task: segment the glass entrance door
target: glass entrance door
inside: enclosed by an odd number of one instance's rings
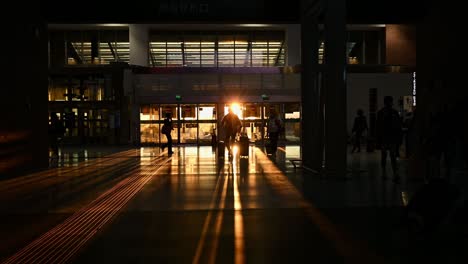
[[[216,133],[216,127],[217,117],[215,104],[183,104],[179,105],[173,104],[168,104],[152,105],[142,105],[140,108],[140,139],[142,144],[162,144],[167,142],[166,138],[161,132],[164,119],[166,113],[171,113],[173,120],[173,129],[171,133],[174,144],[175,143],[200,144],[211,144],[212,133]]]
[[[260,142],[262,139],[262,129],[261,108],[261,104],[255,103],[247,103],[243,105],[243,127],[249,138],[251,142]]]
[[[217,134],[216,130],[217,126],[217,121],[216,104],[201,104],[197,106],[198,120],[198,143],[204,145],[211,144],[212,136]]]
[[[172,133],[173,143],[181,143],[207,145],[211,144],[213,134],[218,136],[220,131],[217,131],[218,114],[217,113],[217,104],[162,104],[160,105],[152,104],[150,105],[142,105],[140,109],[140,135],[141,143],[146,144],[161,144],[166,142],[166,137],[161,133],[161,129],[164,119],[165,113],[171,113],[173,118],[173,125],[174,129]],[[224,111],[223,116],[228,113],[228,107],[232,106],[234,111],[242,121],[243,130],[247,135],[251,142],[261,143],[266,134],[266,122],[269,116],[269,111],[274,108],[284,123],[284,131],[280,135],[281,142],[300,143],[300,133],[301,129],[300,122],[300,103],[275,104],[255,103],[229,104],[221,105],[220,111]]]

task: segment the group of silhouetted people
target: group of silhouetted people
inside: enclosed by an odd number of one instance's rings
[[[424,176],[426,179],[443,177],[450,181],[451,170],[458,140],[466,149],[466,136],[462,131],[466,131],[466,122],[458,125],[456,119],[457,111],[451,109],[446,105],[439,111],[432,114],[425,129],[416,133],[415,123],[416,111],[414,110],[407,120],[403,121],[398,111],[393,108],[393,97],[389,96],[384,96],[384,107],[377,112],[375,131],[375,147],[381,151],[381,158],[380,163],[382,170],[383,177],[386,178],[386,169],[387,159],[389,156],[393,175],[393,180],[396,184],[400,181],[398,161],[400,147],[405,137],[406,151],[406,156],[413,156],[419,147],[422,152],[422,156],[427,164],[426,172]],[[359,109],[352,128],[352,132],[353,146],[350,153],[361,152],[361,139],[363,135],[368,129],[367,122],[362,110]],[[444,175],[441,174],[440,161],[442,161],[445,169]],[[407,128],[405,132],[403,128]]]
[[[384,107],[377,112],[376,125],[376,148],[381,150],[381,159],[380,164],[384,178],[386,178],[386,170],[387,158],[389,155],[393,174],[393,181],[398,184],[400,180],[398,169],[397,157],[399,157],[399,149],[403,139],[402,121],[398,112],[393,107],[393,96],[384,96]],[[358,109],[357,114],[352,129],[353,147],[350,153],[361,152],[361,140],[364,134],[368,129],[367,121],[362,109]]]
[[[236,140],[237,134],[241,132],[242,124],[238,116],[236,115],[231,107],[228,107],[228,113],[221,119],[221,127],[224,132],[224,139],[225,145],[228,151],[230,159],[232,156],[232,145]],[[272,107],[269,112],[269,117],[267,121],[267,133],[268,137],[267,142],[267,151],[268,155],[274,155],[276,154],[279,136],[283,128],[283,123],[278,114],[276,110]]]
[[[402,121],[400,116],[397,110],[393,109],[393,97],[389,96],[384,96],[384,107],[377,112],[376,129],[376,140],[377,148],[381,150],[381,166],[384,178],[386,177],[386,164],[387,156],[389,153],[393,175],[393,181],[397,184],[400,180],[398,169],[397,157],[399,157],[399,149],[402,143],[403,138]]]

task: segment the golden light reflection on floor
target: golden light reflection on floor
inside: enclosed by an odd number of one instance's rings
[[[238,264],[239,263],[245,263],[245,252],[244,229],[244,222],[242,212],[242,208],[241,197],[239,192],[239,188],[238,181],[241,176],[237,168],[239,167],[238,159],[234,159],[233,164],[233,183],[234,205],[234,211],[235,209],[234,218],[235,252],[235,258],[234,263]],[[234,153],[237,154],[238,152],[237,146],[234,150]]]
[[[240,175],[238,167],[239,163],[237,156],[239,150],[237,147],[233,149],[233,158],[232,163],[226,160],[221,160],[224,169],[220,170],[218,176],[210,205],[210,209],[206,217],[194,257],[191,263],[198,263],[205,261],[208,263],[217,263],[217,254],[221,237],[223,236],[222,231],[223,223],[226,209],[231,209],[228,202],[228,193],[232,193],[234,204],[234,223],[235,263],[245,263],[244,221],[242,213],[242,206],[238,183]],[[212,241],[208,243],[207,238],[212,237]],[[210,226],[212,226],[212,236],[210,235]],[[232,185],[232,192],[229,191]],[[206,254],[206,260],[203,256]]]
[[[225,178],[223,187],[220,201],[218,205],[218,211],[215,222],[214,239],[209,252],[209,259],[208,263],[216,263],[217,249],[218,251],[219,243],[219,239],[221,235],[221,231],[223,220],[224,213],[223,209],[225,209],[225,203],[227,194],[228,184],[228,180],[226,179]]]
[[[212,220],[214,211],[219,205],[219,203],[217,207],[216,202],[222,181],[226,182],[224,183],[222,192],[224,193],[224,188],[226,187],[227,189],[227,181],[224,177],[223,178],[224,174],[219,174],[218,177],[215,188],[209,208],[211,209],[208,213],[204,223],[200,238],[198,242],[196,251],[194,257],[192,261],[193,264],[197,264],[200,263],[200,260],[203,252],[204,246],[206,242],[209,226]]]
[[[370,251],[369,247],[353,239],[347,235],[335,225],[311,203],[305,200],[300,192],[289,180],[286,176],[259,148],[255,148],[255,159],[260,165],[264,173],[264,176],[267,180],[272,188],[285,199],[290,200],[291,204],[296,204],[300,207],[303,207],[308,217],[317,227],[324,236],[324,237],[328,239],[336,249],[338,253],[352,263],[382,263],[381,259],[377,257],[375,253]]]

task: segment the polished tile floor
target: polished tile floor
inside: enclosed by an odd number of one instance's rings
[[[467,263],[467,234],[462,226],[456,226],[442,235],[424,240],[416,240],[408,235],[403,216],[404,206],[422,183],[421,179],[408,177],[405,159],[400,161],[402,181],[399,185],[383,179],[378,160],[378,153],[357,153],[349,156],[349,173],[345,175],[313,175],[294,165],[291,160],[300,159],[300,148],[296,146],[281,146],[276,156],[268,156],[258,147],[250,146],[248,159],[236,154],[231,161],[227,155],[221,160],[211,147],[182,146],[174,148],[175,154],[170,157],[158,148],[69,148],[61,150],[59,158],[51,158],[51,169],[0,182],[0,259],[7,263],[33,262],[116,263],[365,263]],[[467,186],[466,170],[455,171],[454,181],[461,186]]]

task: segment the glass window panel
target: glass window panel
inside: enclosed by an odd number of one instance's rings
[[[216,106],[214,105],[200,105],[198,108],[198,119],[201,120],[216,120]]]
[[[199,49],[201,47],[200,42],[184,42],[185,49],[186,48],[195,48]]]
[[[176,48],[180,49],[182,46],[183,42],[167,42],[167,48]]]
[[[111,62],[116,60],[115,54],[114,47],[112,47],[112,43],[106,43],[101,42],[99,45],[100,49],[100,64],[108,64]]]
[[[165,51],[166,47],[166,42],[151,42],[150,45],[150,47],[155,49],[157,48],[164,49]]]
[[[91,42],[83,42],[82,45],[81,56],[83,60],[83,63],[87,64],[91,63]]]
[[[181,67],[183,66],[183,62],[181,60],[179,61],[174,60],[172,61],[168,61],[167,63],[167,67]]]
[[[256,66],[258,67],[266,65],[266,63],[265,63],[261,60],[252,60],[252,66]]]
[[[294,103],[292,104],[285,104],[285,118],[288,119],[299,119],[300,117],[300,104]]]
[[[284,47],[282,47],[284,38],[284,32],[253,32],[238,34],[221,33],[217,35],[212,35],[201,33],[190,35],[182,35],[176,32],[169,32],[162,35],[151,35],[150,49],[152,58],[152,63],[156,65],[165,65],[163,60],[167,60],[167,66],[178,67],[182,66],[193,67],[235,67],[258,66],[267,66],[284,65]]]
[[[215,51],[215,49],[213,48],[202,48],[201,51],[202,55],[208,54],[213,55]]]
[[[251,103],[249,103],[244,105],[244,113],[245,119],[260,119],[261,117],[260,111],[261,109],[260,105]]]
[[[221,48],[234,48],[235,44],[234,46],[234,41],[230,40],[232,41],[221,41],[218,43],[218,47]]]
[[[143,121],[155,121],[159,119],[159,106],[155,105],[142,105],[140,108],[140,120]]]
[[[204,48],[214,48],[215,46],[215,42],[210,42],[204,41],[206,42],[201,42],[201,47]]]
[[[214,56],[212,60],[202,60],[201,65],[203,67],[215,67],[217,66],[214,61]]]
[[[196,120],[197,118],[196,105],[181,105],[181,114],[183,119],[186,120]]]
[[[51,86],[48,90],[48,97],[49,101],[64,101],[66,100],[66,96],[64,95],[68,92],[67,91],[66,87],[62,86],[63,87]]]
[[[160,135],[159,130],[159,125],[157,124],[141,124],[140,127],[140,139],[141,143],[146,143],[146,144],[150,143],[155,144],[159,143]]]
[[[294,122],[285,122],[285,139],[289,142],[300,142],[300,133],[301,129],[300,122],[298,121]]]
[[[268,119],[270,114],[270,112],[273,108],[277,112],[281,119],[281,113],[280,108],[281,110],[281,105],[279,104],[269,104],[264,106],[264,119]]]
[[[170,113],[172,117],[173,120],[178,120],[179,113],[178,110],[177,105],[161,105],[160,120],[161,121],[163,121],[165,117],[166,113]]]
[[[198,124],[196,123],[182,123],[181,126],[180,133],[181,139],[181,143],[197,143],[197,136]]]
[[[216,134],[216,123],[199,123],[199,142],[200,144],[204,144],[211,143],[212,135],[212,133]]]

